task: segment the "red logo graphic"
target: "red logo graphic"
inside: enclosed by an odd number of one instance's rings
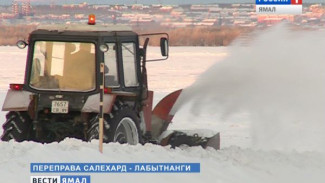
[[[302,0],[291,0],[291,5],[302,5]]]

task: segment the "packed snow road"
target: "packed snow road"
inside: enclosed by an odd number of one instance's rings
[[[222,143],[220,152],[209,148],[205,150],[200,147],[187,147],[172,149],[150,144],[136,146],[113,144],[104,144],[104,154],[98,153],[98,140],[88,143],[73,139],[67,139],[62,142],[43,145],[31,142],[18,143],[14,142],[0,142],[0,172],[1,182],[10,183],[28,182],[31,175],[37,175],[30,173],[30,163],[39,162],[64,163],[83,163],[87,162],[100,163],[139,163],[144,162],[153,163],[157,162],[162,163],[201,163],[201,172],[192,174],[171,173],[117,174],[91,174],[91,182],[95,183],[114,182],[180,182],[195,183],[199,182],[212,183],[256,183],[293,182],[298,183],[315,182],[325,182],[325,154],[321,151],[312,149],[308,151],[299,149],[278,149],[260,150],[252,147],[251,122],[245,113],[241,113],[232,117],[231,120],[225,120],[214,112],[202,109],[193,109],[191,102],[182,107],[178,112],[171,127],[173,129],[201,130],[200,133],[208,133],[202,129],[207,129],[221,132]],[[196,80],[199,75],[215,63],[225,58],[229,53],[228,48],[202,47],[179,47],[171,49],[171,58],[166,62],[148,63],[149,87],[156,92],[155,99],[155,104],[166,94],[176,89],[188,87]],[[21,83],[23,79],[25,63],[26,50],[19,50],[14,47],[0,47],[0,62],[1,66],[0,79],[0,103],[2,104],[9,83]],[[6,118],[3,111],[0,118],[2,124]],[[40,175],[57,175],[55,174],[36,174]]]

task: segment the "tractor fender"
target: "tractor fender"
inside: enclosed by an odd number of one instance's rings
[[[96,94],[88,97],[81,111],[84,112],[90,113],[91,112],[95,113],[99,113],[100,95],[101,94]],[[115,102],[116,96],[117,95],[111,94],[104,94],[103,103],[103,109],[104,113],[110,113],[113,106]]]
[[[176,102],[182,91],[182,89],[181,89],[171,93],[161,100],[155,107],[152,113],[152,130],[151,132],[153,137],[156,138],[157,138],[165,131],[172,120],[175,114],[171,113],[173,107]]]
[[[8,90],[5,100],[2,107],[2,111],[28,111],[28,108],[31,101],[31,97],[30,97],[32,93],[23,90],[21,91],[12,90]]]

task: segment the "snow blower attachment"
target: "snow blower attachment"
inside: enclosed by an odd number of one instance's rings
[[[205,147],[210,146],[219,150],[219,135],[209,138],[205,138],[194,135],[187,135],[183,132],[175,131],[162,138],[173,118],[170,112],[182,90],[175,91],[166,97],[152,110],[152,104],[154,92],[148,89],[146,66],[146,62],[164,60],[168,59],[168,34],[160,33],[139,35],[131,30],[116,26],[101,26],[94,23],[87,25],[42,26],[30,34],[28,42],[20,41],[16,44],[20,48],[28,47],[28,53],[24,84],[11,84],[6,97],[2,110],[7,112],[6,121],[3,125],[4,132],[1,137],[2,142],[13,139],[18,142],[27,141],[33,141],[44,143],[59,142],[67,137],[80,139],[86,141],[97,139],[104,143],[115,142],[132,144],[143,143],[153,143],[175,147],[184,144],[191,146],[198,145]],[[158,37],[161,53],[159,58],[149,60],[146,53],[149,40],[153,37]],[[140,46],[140,39],[145,41]]]

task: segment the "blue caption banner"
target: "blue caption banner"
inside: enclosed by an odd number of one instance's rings
[[[256,5],[291,5],[291,0],[256,0]]]
[[[200,163],[30,163],[30,169],[31,173],[200,173]]]

